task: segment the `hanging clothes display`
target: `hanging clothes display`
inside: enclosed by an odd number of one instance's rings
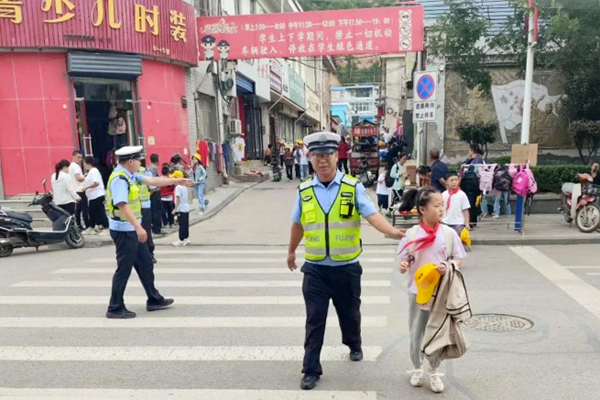
[[[201,155],[201,160],[204,166],[207,168],[210,166],[209,146],[207,141],[205,140],[199,140],[197,141],[196,152]]]
[[[216,156],[216,166],[218,174],[223,172],[223,167],[224,155],[222,146],[219,145],[215,143],[212,144],[215,146]]]
[[[237,161],[241,161],[244,159],[245,155],[245,151],[246,143],[244,139],[240,137],[238,137],[234,140],[233,145],[233,150],[234,160]]]

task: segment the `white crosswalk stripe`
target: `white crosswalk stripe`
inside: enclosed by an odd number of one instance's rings
[[[177,305],[304,305],[304,299],[299,296],[177,296]],[[6,305],[13,304],[42,305],[67,305],[106,304],[107,300],[105,296],[0,296],[0,304]],[[366,304],[390,304],[391,300],[389,296],[363,296],[362,301]],[[139,296],[127,296],[127,304],[146,305],[146,298]]]
[[[4,400],[44,399],[61,400],[85,399],[96,400],[163,400],[167,399],[182,400],[376,400],[378,395],[374,392],[352,391],[312,391],[260,390],[238,390],[184,389],[166,390],[162,389],[148,390],[107,389],[103,388],[87,389],[51,389],[47,388],[39,389],[0,388],[0,397]]]
[[[272,264],[280,266],[285,266],[285,259],[281,258],[250,258],[246,257],[230,258],[208,258],[198,259],[193,257],[191,258],[161,258],[161,264],[197,264],[203,266],[208,266],[216,264]],[[389,258],[365,258],[360,261],[364,264],[393,264],[395,260],[391,257]],[[87,263],[96,264],[105,264],[114,265],[115,260],[110,258],[95,258],[87,261]],[[304,263],[304,259],[296,259],[298,265]]]
[[[259,346],[197,346],[191,347],[187,346],[175,347],[171,346],[117,347],[108,346],[100,347],[53,347],[33,346],[29,347],[11,346],[0,346],[0,359],[4,361],[144,361],[148,362],[165,361],[301,361],[305,350],[300,346],[273,346],[269,347]],[[348,357],[348,348],[344,346],[336,347],[323,346],[321,357],[321,361],[346,361]],[[382,351],[382,347],[368,347],[363,347],[365,361],[375,361]]]
[[[175,299],[175,305],[167,312],[145,313],[146,297],[138,278],[133,271],[124,302],[138,314],[137,318],[126,320],[106,319],[104,314],[110,298],[111,278],[116,266],[115,260],[105,252],[96,251],[78,259],[66,259],[54,269],[49,268],[37,275],[24,275],[25,279],[11,281],[0,294],[0,338],[15,335],[15,344],[5,340],[0,346],[0,358],[3,364],[20,368],[46,368],[67,371],[67,384],[64,377],[38,385],[35,380],[0,387],[0,399],[16,399],[173,400],[377,400],[376,391],[360,391],[330,382],[327,390],[305,391],[289,389],[293,386],[267,381],[257,388],[240,384],[228,372],[231,367],[251,376],[266,365],[276,371],[294,371],[293,387],[298,387],[304,352],[302,344],[306,321],[302,288],[304,275],[300,271],[290,272],[285,265],[286,247],[252,249],[233,247],[227,248],[189,248],[181,249],[157,248],[156,255],[159,261],[155,268],[157,288]],[[363,259],[362,301],[363,311],[361,326],[365,332],[380,332],[389,329],[393,291],[390,276],[395,269],[394,246],[366,249]],[[194,378],[216,368],[227,373],[208,376],[200,385],[181,386],[181,380],[170,390],[144,378],[146,370],[160,369],[160,365],[186,365],[173,371],[176,377],[186,369],[193,370]],[[327,337],[320,358],[329,367],[349,362],[349,348],[341,343],[339,321],[332,305],[327,320]],[[134,385],[106,382],[98,386],[76,372],[80,370],[109,376],[113,374],[141,377]],[[384,347],[389,344],[368,342],[363,345],[364,360],[353,368],[367,368],[382,357]],[[296,263],[300,266],[303,261],[299,256]]]
[[[240,275],[245,274],[269,274],[280,275],[284,274],[288,275],[292,273],[286,268],[232,268],[228,267],[220,268],[209,268],[199,267],[197,268],[165,268],[157,270],[156,273],[161,275],[174,274],[230,274]],[[106,274],[110,275],[114,274],[114,265],[113,268],[100,267],[80,268],[63,268],[52,272],[56,274]],[[393,268],[369,268],[364,270],[363,274],[387,274],[392,272]]]
[[[160,288],[291,288],[300,288],[303,280],[297,279],[295,280],[273,281],[172,281],[160,281]],[[24,281],[13,284],[12,287],[51,287],[56,288],[65,287],[110,288],[112,284],[109,280],[99,281],[57,281],[50,280],[46,281]],[[362,288],[377,287],[390,287],[392,283],[388,280],[366,280],[361,283]],[[128,284],[128,287],[134,287],[138,288],[142,285],[133,278]]]
[[[0,328],[77,328],[81,329],[98,328],[125,329],[156,328],[162,328],[166,329],[177,328],[189,329],[194,328],[304,328],[306,320],[304,317],[180,317],[142,318],[134,319],[125,323],[121,320],[109,319],[102,317],[89,318],[51,317],[47,318],[43,317],[5,317],[0,319]],[[361,325],[365,327],[383,327],[387,325],[387,317],[363,317]],[[330,317],[327,324],[335,326],[338,318]]]

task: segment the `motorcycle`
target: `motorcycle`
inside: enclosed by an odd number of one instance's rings
[[[74,217],[64,210],[53,203],[53,197],[52,193],[47,191],[46,186],[46,180],[43,180],[44,194],[37,192],[29,206],[40,205],[44,213],[52,223],[52,230],[40,230],[31,228],[33,219],[29,214],[13,212],[6,210],[0,209],[0,257],[6,257],[10,256],[15,248],[34,247],[38,250],[40,246],[55,244],[66,242],[69,248],[76,249],[84,247],[85,243],[84,237],[78,229],[74,221]]]
[[[600,228],[600,186],[593,185],[588,183],[585,177],[578,177],[579,183],[565,183],[562,187],[562,207],[558,209],[563,215],[566,222],[570,224],[574,221],[581,232],[588,233],[594,232]]]

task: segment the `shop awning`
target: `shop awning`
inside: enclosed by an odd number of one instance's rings
[[[305,108],[299,106],[281,94],[276,92],[273,90],[270,91],[271,97],[271,101],[274,105],[275,103],[279,104],[282,104],[287,106],[296,112],[303,113],[305,110]]]

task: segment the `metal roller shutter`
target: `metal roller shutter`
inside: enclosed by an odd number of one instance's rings
[[[131,55],[108,53],[80,52],[68,52],[67,65],[69,75],[75,77],[110,78],[128,80],[133,80],[142,74],[142,58],[138,55]]]

